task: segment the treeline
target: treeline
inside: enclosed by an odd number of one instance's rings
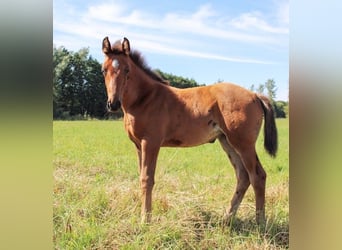
[[[102,119],[107,119],[111,117],[116,118],[123,114],[108,114],[106,111],[106,101],[107,99],[103,76],[101,73],[101,65],[97,60],[92,58],[89,54],[89,49],[84,48],[76,52],[68,51],[65,47],[53,48],[53,119],[66,119],[70,120],[77,119],[87,119],[91,118]],[[160,70],[156,70],[163,78],[169,81],[171,86],[180,88],[184,88],[200,86],[195,80],[178,76],[171,74],[165,73]]]
[[[107,97],[104,83],[104,79],[101,73],[101,64],[89,55],[89,49],[84,48],[76,52],[69,51],[64,47],[53,48],[53,119],[72,120],[89,119],[93,118],[100,119],[117,118],[123,115],[119,113],[113,114],[108,114],[105,109]],[[264,84],[260,84],[256,92],[263,93],[267,90],[267,95],[271,98],[277,117],[286,117],[288,110],[288,102],[274,101],[276,89],[275,82],[271,79]],[[182,88],[201,86],[205,84],[199,84],[193,79],[186,78],[163,72],[157,69],[156,71],[165,79],[169,81],[171,86]],[[253,84],[250,90],[255,91]]]
[[[163,72],[161,70],[157,69],[158,70],[155,70],[161,77],[169,81],[171,86],[179,88],[187,88],[199,86],[203,86],[206,84],[199,84],[193,79],[186,78]]]
[[[99,118],[103,118],[105,115],[105,103],[107,98],[102,74],[101,73],[101,64],[96,60],[89,56],[89,50],[85,48],[80,50],[77,52],[72,52],[63,47],[57,48],[53,47],[53,119],[76,119]]]

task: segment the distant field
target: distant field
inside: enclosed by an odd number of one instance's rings
[[[289,165],[288,161],[289,147],[289,134],[288,119],[278,119],[277,123],[279,138],[279,149],[277,158],[273,159],[267,155],[263,147],[263,131],[261,131],[257,146],[259,157],[268,175],[266,193],[266,209],[267,223],[265,227],[258,227],[255,222],[254,195],[252,188],[249,188],[237,214],[237,219],[228,227],[222,227],[221,222],[224,210],[229,204],[235,188],[236,182],[234,171],[218,142],[191,148],[162,148],[159,155],[156,173],[156,183],[153,194],[153,214],[151,226],[140,225],[140,195],[137,158],[134,146],[127,137],[121,121],[54,121],[53,126],[53,163],[54,167],[53,220],[53,239],[56,249],[234,249],[287,249],[289,245]]]

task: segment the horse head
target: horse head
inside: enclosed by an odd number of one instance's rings
[[[108,37],[104,37],[102,45],[102,50],[105,56],[104,61],[102,65],[102,72],[105,80],[105,84],[107,93],[107,110],[110,112],[118,110],[121,106],[122,97],[125,84],[127,80],[127,75],[129,71],[129,66],[127,58],[129,57],[130,51],[130,45],[128,39],[124,38],[122,42],[118,41],[112,46],[109,41]]]

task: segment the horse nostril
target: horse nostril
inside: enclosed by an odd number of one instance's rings
[[[111,112],[116,111],[121,107],[121,102],[117,100],[118,101],[114,101],[114,103],[113,103],[109,101],[107,103],[107,111]]]

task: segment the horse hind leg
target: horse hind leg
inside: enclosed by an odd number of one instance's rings
[[[225,211],[224,221],[227,225],[235,215],[248,188],[250,184],[249,176],[242,162],[240,157],[229,143],[225,135],[223,133],[219,138],[220,143],[222,147],[226,153],[232,164],[234,168],[237,180],[236,188],[233,196],[231,200],[230,208]]]
[[[266,221],[265,212],[265,199],[266,179],[267,175],[260,162],[258,158],[257,154],[255,154],[256,158],[256,181],[253,181],[253,186],[256,198],[256,220],[258,224],[263,223]],[[256,189],[260,189],[257,192]]]
[[[265,223],[265,195],[266,177],[266,173],[261,164],[256,153],[254,148],[247,151],[241,152],[240,154],[242,159],[244,163],[245,169],[247,170],[250,182],[254,190],[255,195],[256,213],[256,220],[258,224]]]

